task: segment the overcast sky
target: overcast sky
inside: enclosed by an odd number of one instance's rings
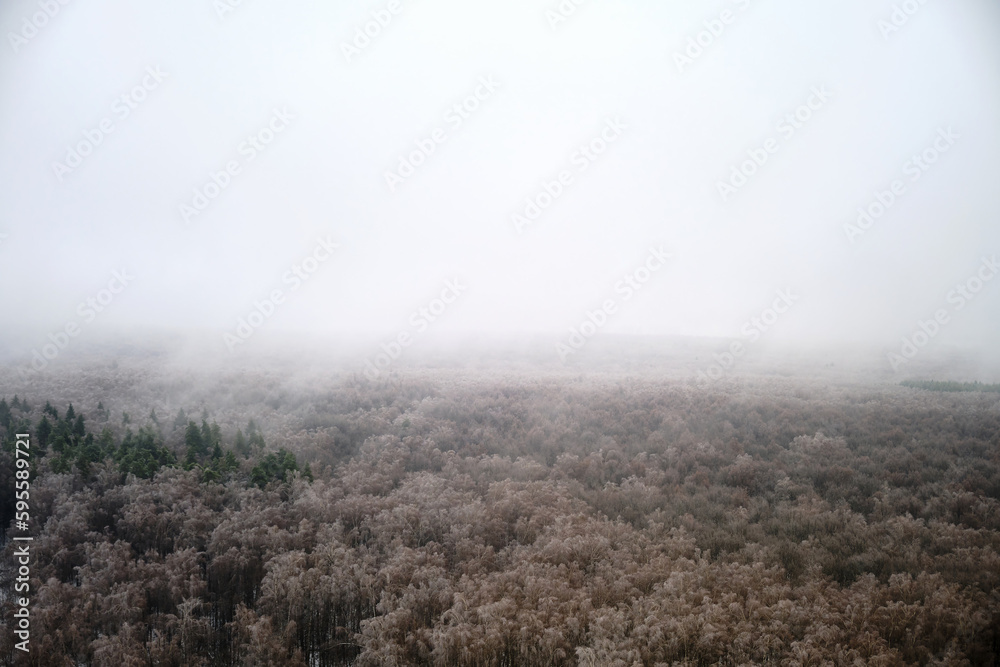
[[[932,344],[995,345],[1000,321],[1000,284],[981,263],[1000,251],[1000,6],[987,0],[796,2],[789,0],[746,0],[701,3],[412,0],[343,3],[185,0],[160,3],[9,1],[0,10],[0,304],[7,347],[24,358],[71,322],[79,327],[78,341],[101,332],[177,326],[205,332],[225,353],[224,337],[277,289],[282,297],[260,330],[372,334],[377,339],[423,334],[418,313],[458,279],[458,292],[425,332],[539,333],[557,342],[610,300],[602,332],[748,337],[742,327],[774,305],[780,289],[793,301],[762,336],[775,340],[866,342],[891,348],[942,309],[947,314]],[[867,228],[855,226],[859,209],[884,207]],[[289,270],[303,264],[316,270],[303,283]],[[400,178],[400,160],[412,159],[413,173]],[[623,277],[648,281],[631,294]],[[971,301],[951,290],[970,281]],[[528,200],[547,205],[535,216]],[[95,298],[102,311],[79,306]]]

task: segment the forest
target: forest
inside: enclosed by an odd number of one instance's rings
[[[1000,384],[984,384],[977,381],[973,382],[940,381],[930,380],[905,380],[900,383],[901,386],[930,390],[931,391],[946,391],[953,392],[964,391],[989,392],[1000,393]]]
[[[988,388],[947,393],[891,383],[757,374],[708,384],[653,373],[403,368],[376,382],[347,371],[303,378],[275,369],[198,375],[146,361],[74,366],[0,392],[0,509],[5,547],[0,566],[2,662],[50,667],[77,665],[360,665],[580,666],[747,665],[993,665],[1000,651],[1000,402]],[[15,437],[31,433],[31,652],[13,648]]]

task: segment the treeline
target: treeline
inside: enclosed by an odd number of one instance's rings
[[[613,378],[597,381],[527,377],[490,381],[456,376],[417,376],[376,384],[360,380],[289,392],[282,409],[267,413],[267,432],[287,428],[283,451],[266,451],[256,424],[239,438],[179,414],[170,427],[172,462],[163,462],[149,477],[122,471],[122,440],[103,459],[57,472],[51,443],[32,484],[36,561],[32,569],[33,665],[512,665],[995,664],[1000,648],[1000,417],[987,397],[918,395],[891,387],[827,387],[788,380],[703,386]],[[46,416],[71,449],[88,440],[72,432],[81,414],[36,413],[12,408],[12,418],[33,426]],[[6,490],[9,453],[0,453],[0,485]],[[291,452],[316,464],[312,481]],[[0,654],[13,660],[12,644],[5,633]],[[144,427],[155,441],[160,430],[151,418]],[[239,469],[223,470],[230,452]],[[9,586],[12,572],[3,570],[0,585]]]
[[[899,383],[901,386],[932,391],[949,392],[987,392],[1000,393],[1000,384],[984,384],[979,382],[933,381],[906,380]]]

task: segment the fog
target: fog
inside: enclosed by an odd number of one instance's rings
[[[1000,240],[1000,39],[1000,8],[990,1],[794,3],[788,0],[691,3],[385,1],[335,4],[181,0],[162,5],[5,1],[0,13],[5,45],[0,51],[0,302],[4,356],[28,364],[46,345],[79,350],[112,334],[142,338],[176,331],[221,358],[241,358],[277,340],[354,340],[367,358],[386,345],[417,350],[434,339],[479,342],[530,339],[552,363],[572,363],[620,336],[732,338],[749,350],[863,345],[886,371],[904,370],[916,355],[946,355],[954,348],[991,356],[1000,318],[1000,281],[992,281]]]

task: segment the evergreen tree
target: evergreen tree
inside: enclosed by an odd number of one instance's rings
[[[152,478],[161,467],[175,465],[176,459],[173,454],[162,445],[156,432],[151,428],[144,426],[139,429],[138,434],[133,435],[129,429],[116,455],[120,470],[124,473],[133,474],[141,478]]]
[[[183,408],[180,408],[178,413],[175,418],[173,422],[173,428],[175,429],[181,427],[183,427],[187,424],[188,420],[187,416]]]
[[[232,450],[227,450],[221,466],[225,471],[232,471],[238,469],[239,465],[237,460]]]
[[[185,461],[183,466],[185,470],[190,470],[194,468],[197,464],[197,456],[194,449],[193,450],[190,446],[186,451]]]
[[[36,429],[40,444],[43,448],[46,446],[53,429],[51,424],[48,420],[47,415],[43,414],[42,418],[39,423]]]
[[[252,469],[250,479],[251,483],[263,489],[270,481],[286,482],[287,472],[297,471],[298,467],[294,455],[281,448],[277,453],[271,453],[262,458],[260,462]]]
[[[186,455],[185,462],[185,466],[189,466],[197,463],[199,457],[207,453],[207,445],[204,440],[202,432],[193,421],[189,421],[185,435]]]
[[[98,442],[102,455],[103,456],[114,455],[117,449],[114,440],[113,432],[106,426],[101,433]]]
[[[292,453],[284,450],[279,450],[279,455],[284,451],[284,455],[280,463],[281,467],[283,471],[282,480],[284,480],[284,472],[291,471],[297,471],[298,469],[296,459]]]
[[[89,477],[91,468],[91,463],[87,458],[84,450],[80,448],[75,459],[75,466],[83,477]]]
[[[203,419],[202,422],[200,435],[205,448],[206,453],[212,445],[212,437],[211,430],[206,420]]]
[[[257,432],[249,439],[249,443],[252,449],[256,451],[262,451],[265,447],[265,442],[261,432]]]
[[[248,444],[251,450],[263,451],[265,444],[262,434],[259,431],[253,419],[250,419],[247,427],[247,432]]]
[[[92,464],[96,463],[102,460],[103,456],[100,447],[94,441],[93,434],[87,434],[81,446],[77,449],[76,462],[76,466],[82,475],[85,477],[89,476]]]
[[[252,468],[250,475],[250,483],[262,489],[265,488],[269,480],[268,476],[264,468],[260,463]]]
[[[50,465],[53,472],[60,474],[68,473],[70,470],[71,462],[65,457],[60,455],[52,458]]]
[[[251,450],[247,441],[243,434],[242,430],[238,429],[237,432],[234,444],[235,451],[244,458],[249,458]]]

